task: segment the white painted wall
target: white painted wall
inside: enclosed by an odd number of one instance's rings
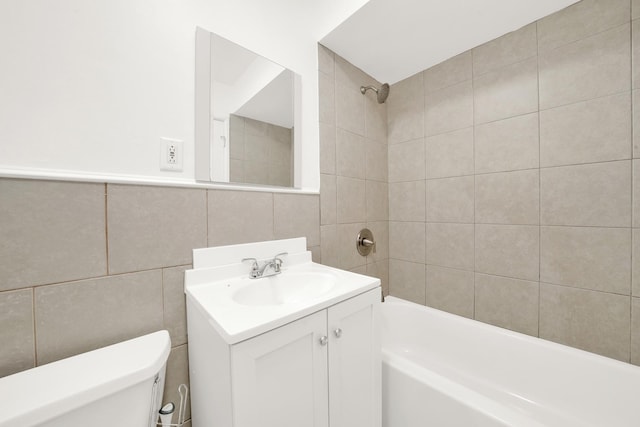
[[[303,189],[314,191],[319,188],[318,107],[317,82],[317,42],[367,0],[269,0],[55,0],[7,0],[0,2],[0,174],[9,175],[16,171],[74,174],[79,177],[100,175],[193,182],[194,88],[195,27],[200,26],[230,39],[299,73],[302,77]],[[180,173],[159,171],[159,137],[185,140],[184,171]]]

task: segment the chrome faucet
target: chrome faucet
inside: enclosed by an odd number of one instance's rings
[[[281,273],[281,268],[283,261],[280,257],[289,254],[286,252],[277,254],[274,258],[265,262],[261,268],[259,265],[257,259],[253,258],[246,258],[242,259],[242,262],[248,261],[252,261],[252,264],[250,272],[250,278],[254,279],[259,278],[273,276]],[[270,269],[271,269],[271,274],[264,274]]]

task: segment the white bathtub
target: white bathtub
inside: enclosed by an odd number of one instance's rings
[[[539,426],[590,426],[599,427],[640,426],[640,368],[586,352],[467,319],[389,296],[381,309],[383,364],[383,427],[459,426],[463,427],[514,426],[518,427]]]

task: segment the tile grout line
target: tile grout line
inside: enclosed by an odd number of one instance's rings
[[[475,148],[476,138],[476,127],[475,118],[476,110],[475,83],[474,50],[476,49],[471,49],[471,82],[472,104],[472,125],[473,129],[472,134],[473,144],[472,142],[473,158],[473,278],[473,309],[472,318],[476,320],[476,296],[477,292],[476,285],[476,211],[476,152]]]
[[[536,40],[536,71],[538,95],[537,117],[538,121],[537,127],[538,139],[538,285],[537,322],[537,332],[536,336],[540,338],[541,298],[541,250],[542,244],[541,233],[542,229],[541,212],[542,199],[541,186],[541,149],[540,102],[540,52],[538,26],[538,20],[535,24]]]
[[[631,179],[630,192],[631,226],[630,230],[631,236],[630,266],[631,270],[629,309],[629,363],[631,363],[632,355],[633,331],[633,279],[634,273],[633,269],[634,251],[634,234],[633,230],[634,220],[634,169],[633,165],[634,149],[634,112],[635,106],[633,93],[634,91],[634,49],[633,36],[634,32],[632,2],[629,2],[630,12],[630,19],[629,23],[630,27],[629,33],[630,41],[630,49],[629,53],[630,57],[630,67],[629,72],[630,86],[631,116],[630,124],[631,124],[631,145],[630,149],[631,161],[630,181]]]
[[[108,192],[108,187],[109,189],[107,182],[104,185],[104,210],[105,232],[105,252],[106,258],[106,276],[110,276],[110,269],[109,248],[109,244],[108,221],[108,205],[109,201]]]
[[[32,299],[32,316],[33,326],[32,324],[33,332],[33,342],[34,362],[34,366],[37,367],[38,365],[38,356],[37,333],[37,329],[36,318],[37,320],[36,311],[36,306],[35,287],[31,287]]]

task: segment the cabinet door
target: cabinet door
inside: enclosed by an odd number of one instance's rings
[[[327,318],[326,310],[324,310],[233,346],[231,363],[232,369],[234,427],[328,427],[327,344],[320,344],[320,337],[326,336]]]
[[[379,288],[338,304],[328,309],[329,359],[329,409],[331,427],[381,427],[381,372],[380,339],[377,325],[378,321],[380,298]]]

